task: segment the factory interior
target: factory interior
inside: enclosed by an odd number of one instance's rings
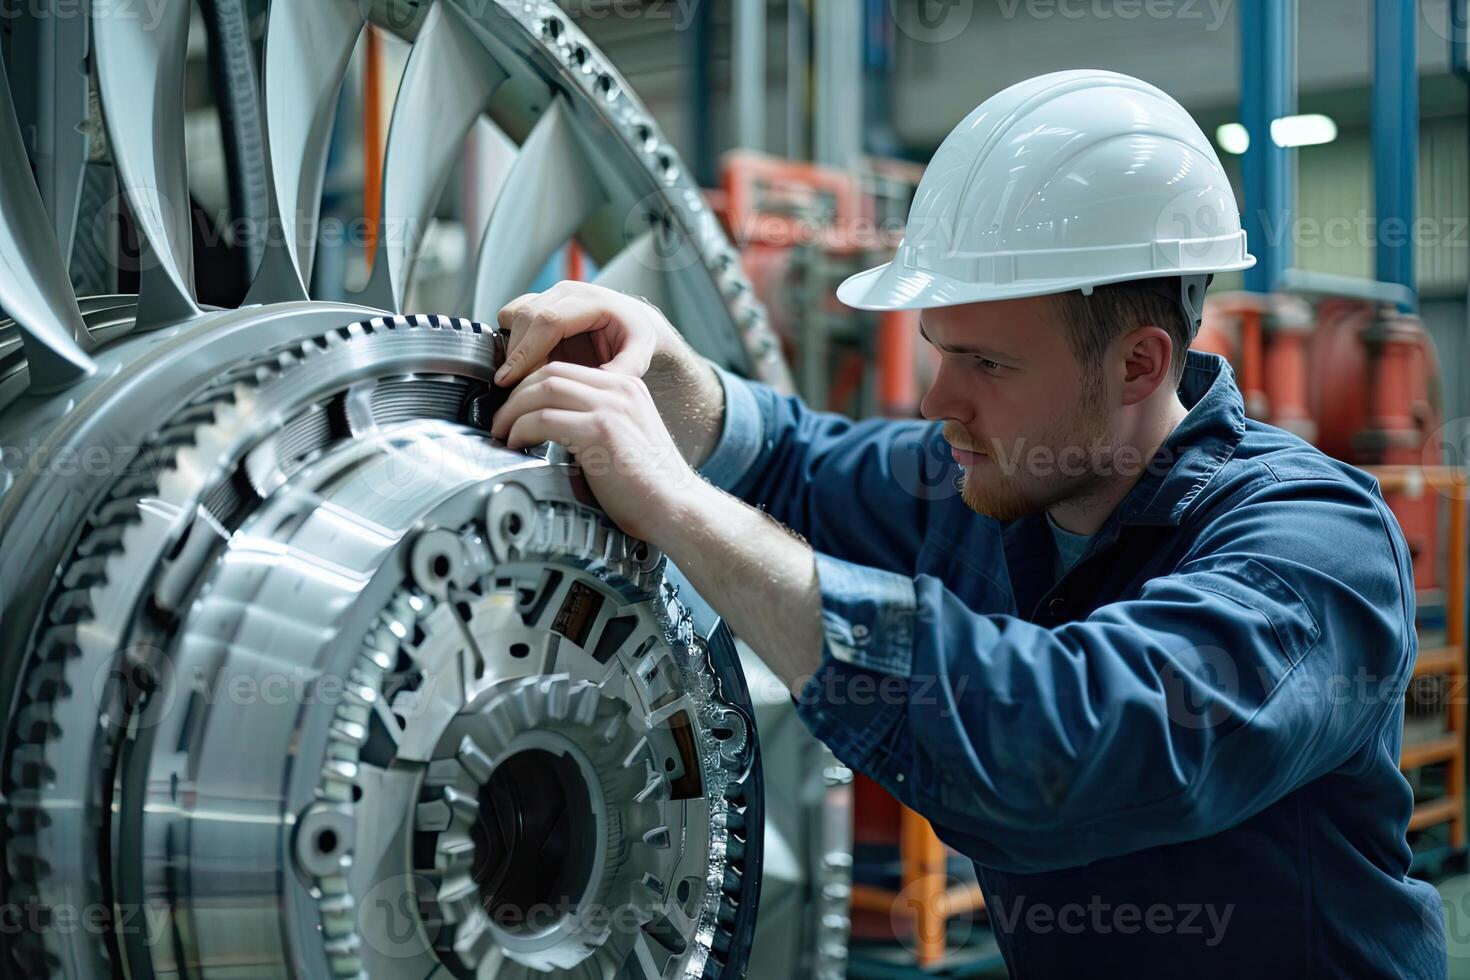
[[[1291,975],[1470,978],[1470,882],[1466,821],[1470,454],[1470,1],[1407,0],[0,0],[0,866],[0,976],[51,978],[841,978]],[[997,537],[935,538],[958,510],[976,536],[1010,524],[976,505],[943,467],[985,454],[954,445],[956,355],[936,342],[935,307],[1082,300],[1149,277],[1171,284],[1149,294],[1192,333],[1180,398],[1201,364],[1220,377],[1179,432],[1225,387],[1242,408],[1230,439],[1269,441],[1274,464],[1223,451],[1167,519],[1121,532],[1155,564],[1059,556],[1057,583],[1108,580],[1075,618],[1011,599],[959,608],[950,575],[1010,588]],[[496,422],[514,401],[491,377],[542,320],[507,311],[530,296],[632,299],[585,330],[669,324],[718,386],[706,480],[790,527],[816,571],[810,605],[766,604],[788,640],[823,635],[804,672],[782,666],[736,596],[733,550],[701,562],[616,520],[616,480],[558,437],[513,447]],[[937,643],[973,670],[933,708],[884,704],[836,724],[792,674],[917,682]],[[861,539],[899,555],[881,580],[840,565],[857,598],[843,605],[822,542]],[[1188,656],[1142,635],[1180,580],[1205,582],[1184,614]],[[1313,499],[1220,503],[1248,466]],[[1266,506],[1243,566],[1210,536]],[[919,238],[936,220],[991,244],[924,253]],[[1311,508],[1326,499],[1377,524],[1367,546]],[[867,673],[899,612],[907,616],[902,668]],[[1263,691],[1232,644],[1245,635],[1265,646]],[[1154,804],[1178,786],[1200,798],[1171,825]],[[941,458],[902,456],[887,430],[931,439]],[[1188,719],[1171,714],[1179,687],[1215,700]],[[857,621],[894,581],[910,605]],[[921,298],[872,300],[876,270]],[[1317,702],[1293,684],[1314,670],[1338,696]],[[959,734],[916,734],[953,706]],[[1121,672],[1138,683],[1126,705],[1107,700]],[[806,528],[821,491],[847,500]],[[641,363],[656,402],[662,353]],[[1074,535],[1048,510],[1058,550]],[[911,516],[927,537],[897,544]]]

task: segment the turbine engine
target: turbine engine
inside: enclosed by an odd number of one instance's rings
[[[1,937],[13,969],[28,977],[740,977],[754,928],[764,805],[749,697],[729,633],[712,618],[690,614],[664,557],[610,524],[559,447],[512,453],[487,434],[503,393],[489,382],[506,349],[493,317],[572,236],[600,263],[599,281],[661,305],[705,356],[784,386],[784,366],[731,250],[667,142],[619,76],[553,4],[520,0],[273,0],[262,78],[269,234],[244,306],[212,309],[195,297],[180,106],[190,3],[170,2],[158,23],[93,13],[89,46],[110,151],[144,250],[138,295],[76,296],[29,167],[8,91],[0,91],[0,306],[14,319],[0,326],[0,688],[3,692],[4,896],[25,918]],[[369,20],[413,40],[389,132],[382,201],[383,228],[367,289],[348,303],[308,296],[331,116],[353,48]],[[465,133],[486,116],[519,146],[458,308],[427,315],[405,311],[422,237]]]

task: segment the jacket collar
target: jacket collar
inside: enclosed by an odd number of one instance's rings
[[[1190,350],[1178,391],[1187,413],[1156,454],[1140,479],[1113,515],[1123,524],[1178,525],[1211,479],[1234,454],[1245,432],[1244,404],[1228,362],[1218,355]]]

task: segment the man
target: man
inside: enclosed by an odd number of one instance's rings
[[[1407,877],[1411,791],[1398,770],[1404,688],[1416,655],[1410,556],[1374,481],[1280,430],[1246,419],[1229,367],[1218,357],[1189,352],[1208,275],[1251,265],[1229,184],[1206,137],[1168,95],[1127,75],[1079,70],[1030,79],[987,100],[949,136],[925,172],[896,261],[845,282],[838,296],[856,307],[922,309],[922,332],[943,358],[918,422],[842,420],[710,367],[647,303],[595,287],[568,283],[506,306],[511,352],[497,382],[516,386],[491,427],[514,448],[553,439],[574,450],[598,499],[622,528],[659,546],[793,690],[804,721],[845,761],[930,819],[942,838],[976,862],[992,924],[1013,975],[1049,977],[1080,975],[1441,977],[1447,972],[1441,909],[1433,888]],[[960,496],[923,476],[946,453],[963,472]]]

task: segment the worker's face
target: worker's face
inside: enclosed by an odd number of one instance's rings
[[[925,310],[920,321],[926,340],[942,353],[939,371],[920,408],[925,418],[944,421],[944,434],[965,474],[962,497],[973,510],[1008,521],[1071,500],[1081,500],[1101,483],[1114,445],[1113,403],[1103,377],[1087,376],[1071,345],[1067,326],[1050,298],[1039,297]]]

